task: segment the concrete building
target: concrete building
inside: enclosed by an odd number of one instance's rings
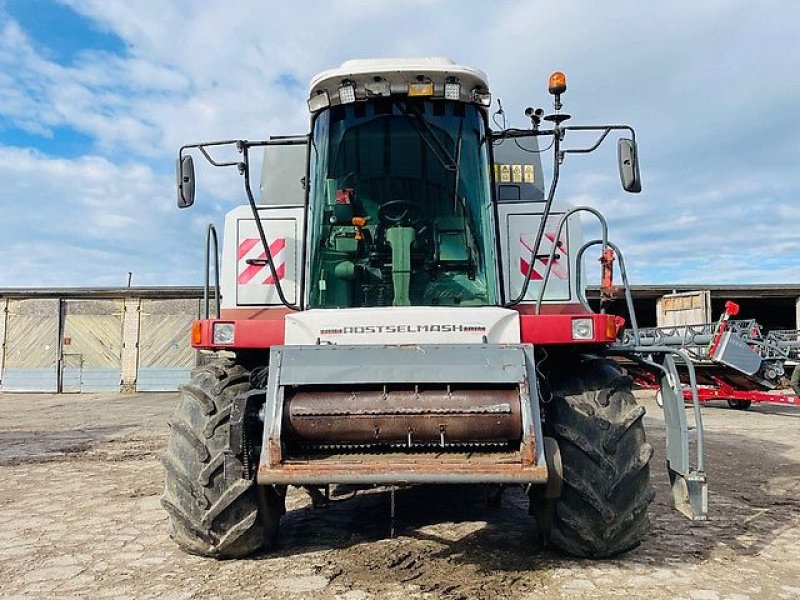
[[[0,289],[0,390],[40,392],[138,391],[172,391],[189,378],[190,371],[198,362],[189,342],[191,322],[204,314],[203,291],[201,287]],[[742,318],[755,318],[767,329],[800,329],[800,285],[649,285],[632,287],[636,315],[641,326],[707,322],[717,318],[728,299],[740,304]],[[624,301],[616,299],[608,310],[629,319]],[[597,289],[589,289],[590,302],[596,303],[599,295]]]
[[[79,392],[84,391],[156,391],[173,390],[187,379],[196,361],[196,354],[189,344],[190,323],[201,315],[202,288],[163,288],[118,288],[0,289],[0,385],[3,391]]]

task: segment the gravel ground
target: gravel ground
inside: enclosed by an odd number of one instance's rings
[[[175,394],[99,395],[0,395],[0,597],[81,598],[337,598],[356,600],[371,598],[631,598],[712,600],[800,598],[800,408],[756,407],[746,412],[711,406],[704,408],[711,511],[709,521],[691,523],[670,509],[664,462],[663,420],[649,393],[640,398],[648,409],[647,430],[656,451],[652,471],[658,495],[651,511],[652,533],[639,548],[614,561],[578,561],[538,547],[522,493],[508,490],[499,508],[487,508],[481,487],[414,487],[397,492],[398,536],[389,539],[389,494],[384,490],[336,497],[330,507],[313,509],[305,492],[291,489],[278,552],[245,560],[220,562],[182,554],[166,536],[166,515],[158,504],[164,477],[158,459],[165,446],[166,422],[176,400]]]

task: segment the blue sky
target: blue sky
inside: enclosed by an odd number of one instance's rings
[[[795,29],[800,20],[800,4],[784,2],[750,2],[726,1],[652,3],[633,0],[603,3],[575,0],[556,3],[502,0],[497,2],[353,0],[276,3],[241,1],[0,0],[0,286],[124,285],[129,270],[138,285],[200,284],[205,223],[221,223],[225,212],[243,201],[240,182],[234,174],[201,170],[197,207],[180,213],[174,206],[173,159],[180,144],[207,139],[304,133],[309,125],[304,101],[309,78],[352,57],[442,55],[484,70],[512,125],[524,126],[523,108],[546,104],[545,82],[551,70],[564,69],[570,79],[565,104],[576,123],[625,122],[637,127],[645,191],[627,196],[618,187],[613,144],[590,157],[569,157],[563,168],[560,198],[599,207],[608,216],[612,237],[623,247],[634,283],[800,283],[800,110],[800,50]]]

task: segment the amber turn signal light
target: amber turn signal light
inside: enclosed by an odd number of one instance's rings
[[[193,346],[200,345],[202,341],[202,336],[201,321],[193,321],[191,329],[191,343]]]
[[[606,339],[610,339],[612,340],[616,338],[617,334],[617,324],[615,318],[612,316],[608,316],[606,323]]]

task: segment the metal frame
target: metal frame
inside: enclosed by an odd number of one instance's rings
[[[660,346],[627,346],[615,345],[605,349],[603,354],[624,357],[648,368],[657,374],[663,401],[663,407],[666,429],[666,444],[667,468],[670,479],[674,505],[677,510],[694,521],[707,519],[708,507],[707,484],[704,461],[703,426],[694,367],[690,357],[682,350]],[[694,461],[691,460],[689,434],[682,388],[676,358],[686,366],[690,383],[689,391],[694,411]]]
[[[698,387],[698,395],[701,406],[711,401],[725,401],[734,402],[741,401],[754,404],[770,404],[786,406],[800,406],[800,397],[796,394],[783,392],[777,393],[770,393],[758,390],[740,389],[717,377],[711,376],[710,379],[714,380],[715,385],[711,386],[702,385]],[[685,402],[692,402],[691,391],[684,389],[683,398]]]
[[[257,476],[258,484],[315,485],[333,483],[364,484],[436,483],[546,483],[548,476],[544,447],[533,347],[526,345],[340,346],[275,346],[271,349],[264,418],[262,449]],[[282,439],[283,408],[286,388],[298,385],[330,385],[334,386],[430,383],[447,384],[452,382],[481,384],[518,385],[520,394],[522,425],[519,459],[516,463],[507,461],[472,463],[448,460],[446,454],[432,454],[429,459],[413,462],[392,460],[392,454],[384,454],[379,469],[370,469],[368,465],[357,462],[345,462],[333,465],[291,464],[284,462]]]
[[[763,333],[761,327],[754,319],[730,320],[726,312],[718,322],[693,325],[661,327],[640,329],[638,339],[626,331],[622,344],[647,347],[656,346],[679,348],[696,364],[706,369],[713,367],[727,370],[731,373],[744,378],[754,387],[773,389],[777,387],[785,373],[784,366],[787,361],[794,360],[800,355],[800,340],[796,331],[791,330]],[[742,382],[726,381],[730,389],[741,389]],[[703,372],[701,379],[706,384],[708,379],[714,380],[714,375]],[[723,371],[715,374],[722,375]]]
[[[219,248],[217,231],[214,225],[209,223],[207,228],[205,254],[203,298],[204,306],[204,314],[206,320],[210,319],[209,282],[210,258],[210,254],[213,244],[213,251],[215,306],[215,318],[220,319],[220,305],[221,301],[220,294],[219,263]]]
[[[635,132],[632,127],[625,125],[609,125],[561,126],[562,122],[570,118],[570,115],[558,113],[561,107],[560,99],[557,98],[555,107],[557,112],[544,118],[553,122],[553,128],[548,130],[539,130],[536,124],[532,130],[508,129],[494,133],[492,139],[518,138],[522,137],[553,136],[553,170],[550,187],[544,203],[542,218],[537,231],[532,248],[530,262],[533,263],[538,255],[547,220],[551,212],[560,175],[560,167],[567,154],[590,153],[599,147],[611,131],[622,130],[629,132],[635,145]],[[561,145],[567,131],[598,131],[602,133],[591,146],[584,148],[573,148],[562,150]],[[533,272],[528,272],[519,295],[515,298],[507,301],[503,306],[512,307],[524,302]]]
[[[256,141],[240,140],[224,140],[184,145],[179,149],[178,164],[182,164],[183,158],[187,150],[197,149],[210,164],[216,167],[224,167],[235,166],[244,179],[244,187],[254,220],[266,257],[263,261],[269,269],[272,277],[275,282],[275,289],[282,304],[291,310],[302,310],[302,302],[304,282],[301,277],[299,298],[301,302],[290,303],[286,298],[276,270],[266,237],[250,182],[250,163],[249,152],[250,148],[272,145],[283,145],[296,144],[295,138],[280,138],[276,139]],[[212,157],[207,148],[233,145],[242,156],[242,161],[217,161]],[[308,202],[308,194],[306,190],[306,209]],[[179,187],[179,193],[183,194],[182,187]]]

